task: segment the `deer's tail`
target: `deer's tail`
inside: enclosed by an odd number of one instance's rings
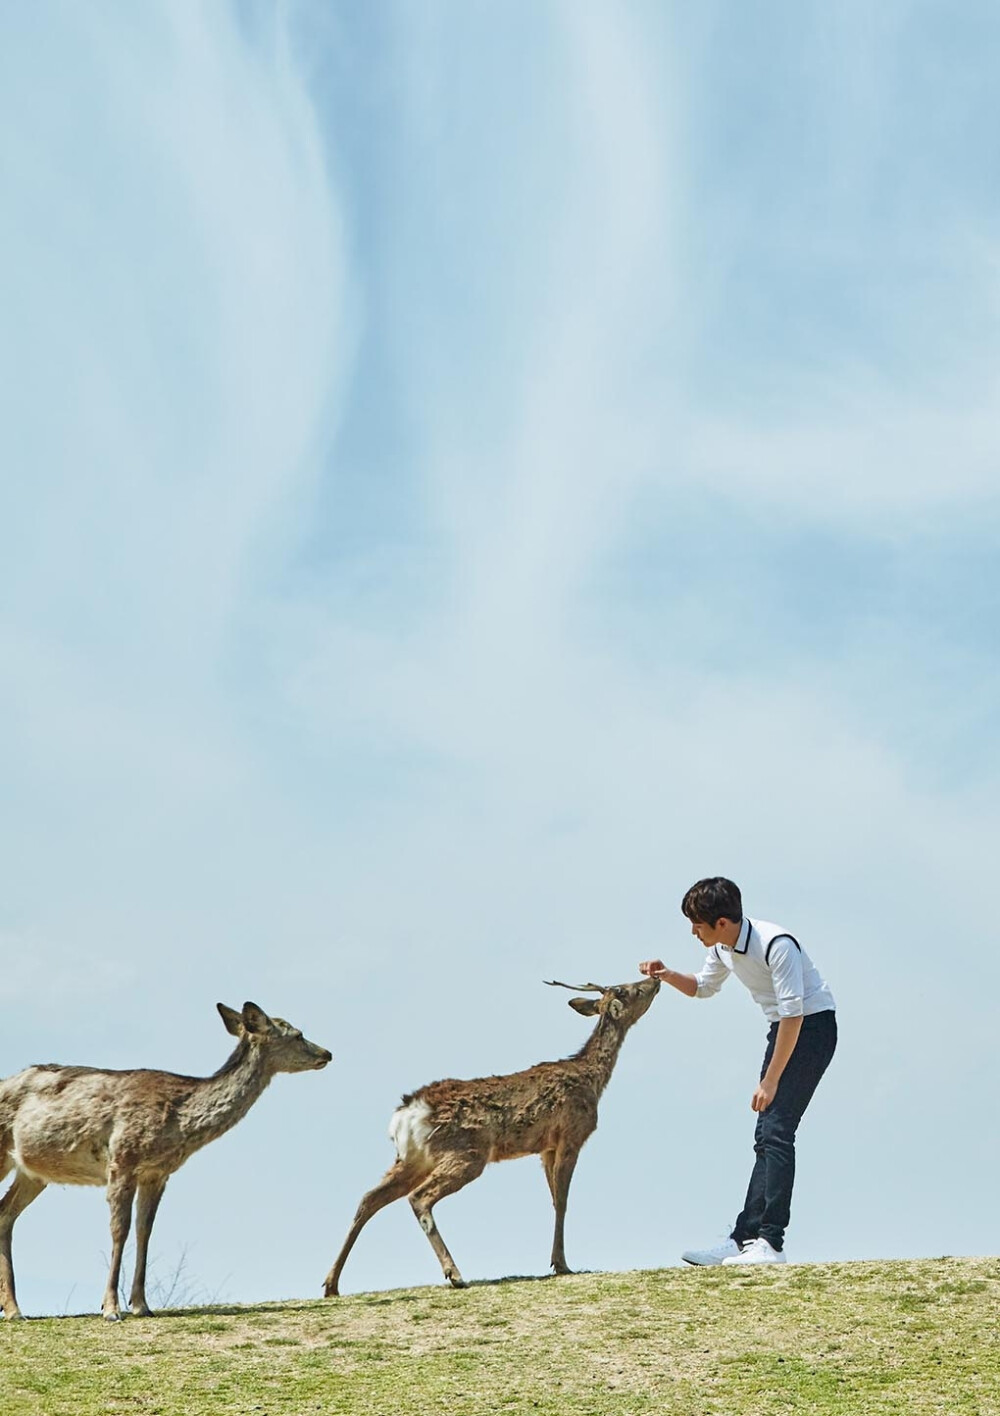
[[[434,1123],[432,1110],[427,1101],[411,1096],[395,1111],[390,1121],[389,1134],[396,1148],[399,1161],[406,1165],[426,1160],[428,1143],[436,1128]]]

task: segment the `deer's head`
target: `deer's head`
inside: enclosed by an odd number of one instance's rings
[[[575,997],[568,1000],[569,1006],[584,1016],[606,1016],[626,1030],[644,1015],[660,988],[659,979],[646,978],[638,982],[611,986],[605,986],[592,983],[581,985],[569,985],[555,981],[545,981],[552,986],[564,987],[580,993],[588,993],[600,996]]]
[[[270,1017],[258,1005],[246,1001],[241,1013],[218,1002],[217,1008],[228,1031],[251,1046],[267,1051],[267,1064],[272,1071],[295,1072],[322,1068],[333,1059],[330,1052],[305,1038],[301,1031],[283,1019]]]

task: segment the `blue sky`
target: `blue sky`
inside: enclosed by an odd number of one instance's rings
[[[804,1126],[790,1252],[803,1259],[994,1251],[996,926],[990,901],[997,825],[998,239],[994,6],[767,6],[635,4],[95,4],[41,3],[0,16],[0,468],[0,772],[2,1073],[43,1060],[209,1072],[228,1050],[213,1004],[253,998],[334,1050],[335,1064],[319,1077],[280,1078],[243,1124],[173,1177],[153,1238],[163,1272],[183,1253],[203,1292],[244,1300],[316,1293],[359,1199],[392,1158],[384,1127],[399,1094],[435,1077],[511,1070],[579,1047],[586,1031],[542,977],[629,979],[650,953],[692,970],[700,960],[677,906],[692,879],[720,871],[740,880],[749,911],[794,929],[826,973],[841,1008],[842,1050]],[[733,986],[709,1006],[664,995],[628,1043],[570,1197],[567,1256],[578,1267],[655,1267],[727,1226],[745,1188],[762,1020]],[[502,1165],[440,1209],[441,1227],[467,1277],[545,1271],[551,1216],[537,1165]],[[97,1307],[108,1240],[98,1191],[47,1192],[19,1222],[14,1249],[25,1312]],[[347,1289],[437,1281],[436,1264],[408,1209],[374,1220],[350,1259]]]

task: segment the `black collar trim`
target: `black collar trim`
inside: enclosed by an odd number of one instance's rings
[[[750,936],[752,928],[749,917],[744,917],[741,926],[740,934],[733,948],[733,953],[746,954],[749,948]],[[743,937],[743,926],[746,926],[746,937],[741,946],[740,942]]]

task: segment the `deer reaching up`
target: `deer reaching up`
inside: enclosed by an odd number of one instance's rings
[[[319,1069],[331,1061],[331,1053],[304,1038],[301,1031],[247,1001],[241,1012],[217,1004],[227,1030],[239,1040],[233,1054],[213,1076],[196,1078],[149,1070],[116,1071],[54,1065],[32,1066],[0,1083],[0,1180],[14,1167],[16,1177],[0,1203],[0,1303],[7,1318],[19,1318],[11,1255],[11,1233],[17,1217],[50,1183],[106,1186],[111,1215],[112,1260],[101,1312],[109,1321],[120,1318],[118,1288],[122,1257],[136,1194],[136,1259],[130,1302],[133,1315],[150,1316],[145,1289],[148,1244],[153,1221],[169,1176],[194,1152],[231,1128],[245,1115],[276,1073]]]
[[[342,1248],[324,1283],[325,1297],[337,1296],[343,1266],[362,1228],[382,1207],[406,1195],[440,1263],[445,1277],[455,1287],[465,1286],[461,1275],[436,1226],[431,1210],[438,1200],[463,1188],[482,1173],[487,1163],[539,1153],[556,1213],[551,1265],[557,1274],[569,1273],[564,1250],[564,1223],[569,1186],[580,1150],[597,1125],[598,1102],[610,1078],[627,1031],[644,1015],[659,990],[658,980],[648,979],[611,988],[589,983],[578,988],[600,997],[569,999],[569,1005],[585,1016],[598,1016],[597,1026],[580,1052],[565,1060],[541,1063],[517,1073],[465,1081],[443,1079],[404,1097],[390,1124],[390,1136],[396,1145],[397,1159],[378,1185],[363,1197]]]

